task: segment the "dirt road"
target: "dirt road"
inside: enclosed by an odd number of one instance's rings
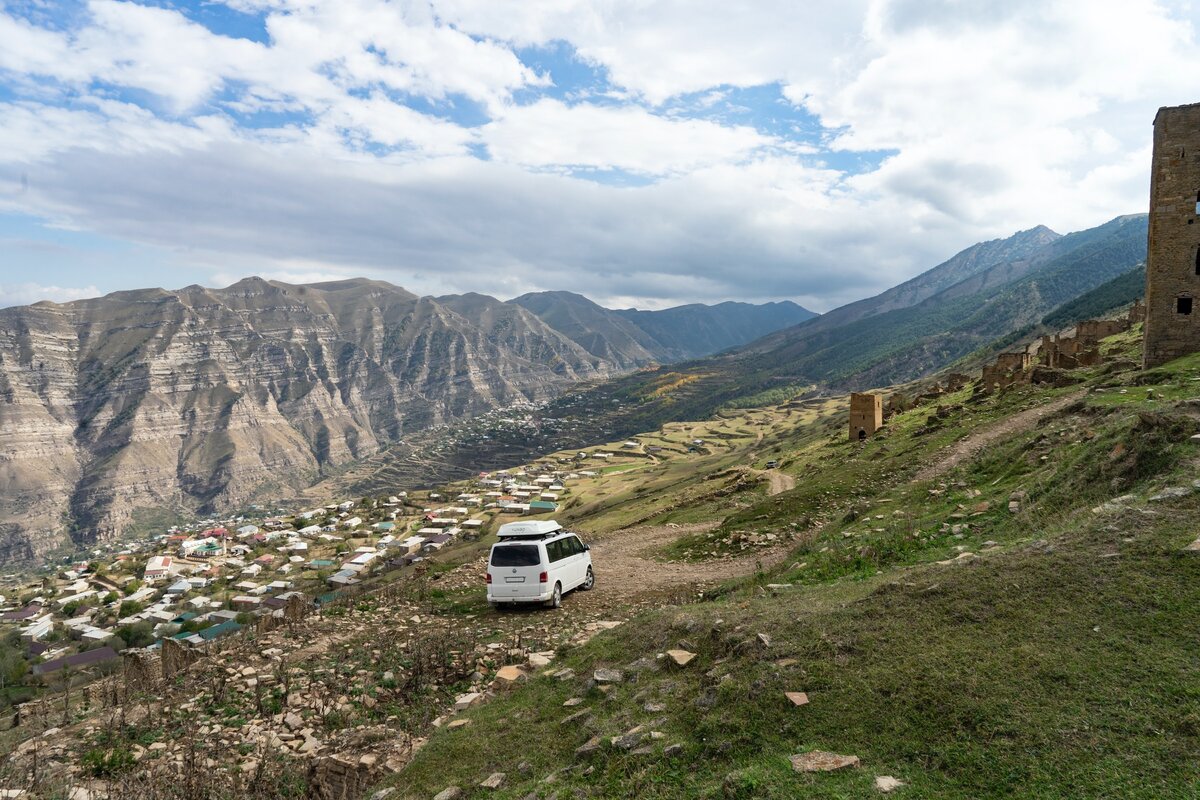
[[[988,445],[1012,434],[1029,429],[1042,419],[1059,411],[1075,402],[1084,396],[1084,392],[1077,392],[1044,405],[1029,409],[1011,416],[992,426],[970,435],[948,447],[940,458],[917,473],[913,480],[918,481],[930,480],[944,474],[963,462],[972,458]]]
[[[769,482],[768,494],[772,496],[795,488],[796,482],[795,477],[776,470],[769,470],[764,473],[767,475]]]
[[[713,529],[720,523],[636,527],[614,532],[591,540],[592,556],[597,578],[596,588],[591,591],[574,593],[564,604],[588,610],[628,608],[669,590],[688,589],[697,592],[735,577],[753,573],[760,562],[765,567],[780,561],[786,552],[786,547],[758,550],[746,556],[734,559],[700,562],[666,562],[657,560],[658,550],[684,535],[706,532]]]

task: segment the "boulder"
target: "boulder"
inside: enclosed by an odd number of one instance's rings
[[[906,785],[905,783],[892,776],[877,776],[874,782],[875,788],[882,793],[889,793]]]
[[[860,760],[857,756],[849,755],[842,755],[824,751],[815,750],[810,752],[791,756],[790,760],[795,771],[800,772],[825,772],[838,770],[846,768],[859,766]]]
[[[696,654],[683,649],[672,649],[667,651],[667,656],[679,667],[685,666],[696,657]]]
[[[483,695],[477,692],[472,692],[457,696],[454,705],[455,710],[464,710],[482,701]]]
[[[621,683],[623,680],[623,673],[619,670],[605,668],[601,668],[594,671],[593,676],[593,680],[598,684],[610,684]]]
[[[524,679],[527,675],[521,667],[514,665],[510,665],[501,668],[496,674],[496,683],[502,686],[510,686]]]
[[[497,789],[502,786],[506,778],[506,774],[502,772],[497,772],[490,775],[478,784],[480,788],[491,789]]]
[[[602,744],[602,737],[598,736],[594,736],[575,750],[575,757],[578,759],[588,758],[600,751]]]

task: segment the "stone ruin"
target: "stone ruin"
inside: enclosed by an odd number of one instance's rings
[[[161,654],[162,676],[164,680],[169,680],[175,675],[186,668],[192,663],[200,658],[200,654],[195,652],[176,640],[168,637],[161,640]]]
[[[1144,367],[1150,368],[1200,350],[1200,226],[1200,103],[1181,106],[1160,108],[1154,120],[1146,275],[1146,323],[1144,331]]]
[[[961,390],[972,382],[970,376],[960,373],[949,373],[941,377],[940,381],[934,383],[914,396],[910,397],[898,392],[894,393],[889,397],[884,410],[884,420],[909,410],[927,401],[941,399],[944,395]]]
[[[125,689],[127,694],[153,691],[157,683],[156,673],[157,657],[149,649],[127,649],[122,654],[123,678]]]
[[[850,441],[861,441],[867,439],[883,426],[883,401],[881,395],[866,393],[852,393],[850,397],[849,435]]]
[[[1074,328],[1052,335],[1046,335],[1023,351],[998,354],[994,364],[984,366],[976,392],[983,394],[991,393],[1015,384],[1050,384],[1061,385],[1066,379],[1061,371],[1099,365],[1106,360],[1100,349],[1100,340],[1124,332],[1145,319],[1146,309],[1142,301],[1138,299],[1123,318],[1109,319],[1092,319],[1079,322]]]

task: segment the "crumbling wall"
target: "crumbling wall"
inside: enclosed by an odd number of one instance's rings
[[[198,654],[194,653],[178,641],[168,637],[161,640],[161,656],[162,676],[164,680],[169,680],[199,658]]]
[[[141,649],[127,649],[122,653],[123,679],[126,694],[132,694],[154,691],[157,685],[156,668],[156,658],[149,650]]]

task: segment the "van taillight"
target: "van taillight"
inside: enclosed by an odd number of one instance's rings
[[[490,585],[492,582],[492,576],[490,572],[489,571],[486,575],[486,583]]]
[[[542,571],[539,575],[539,583],[548,583],[548,572]]]

